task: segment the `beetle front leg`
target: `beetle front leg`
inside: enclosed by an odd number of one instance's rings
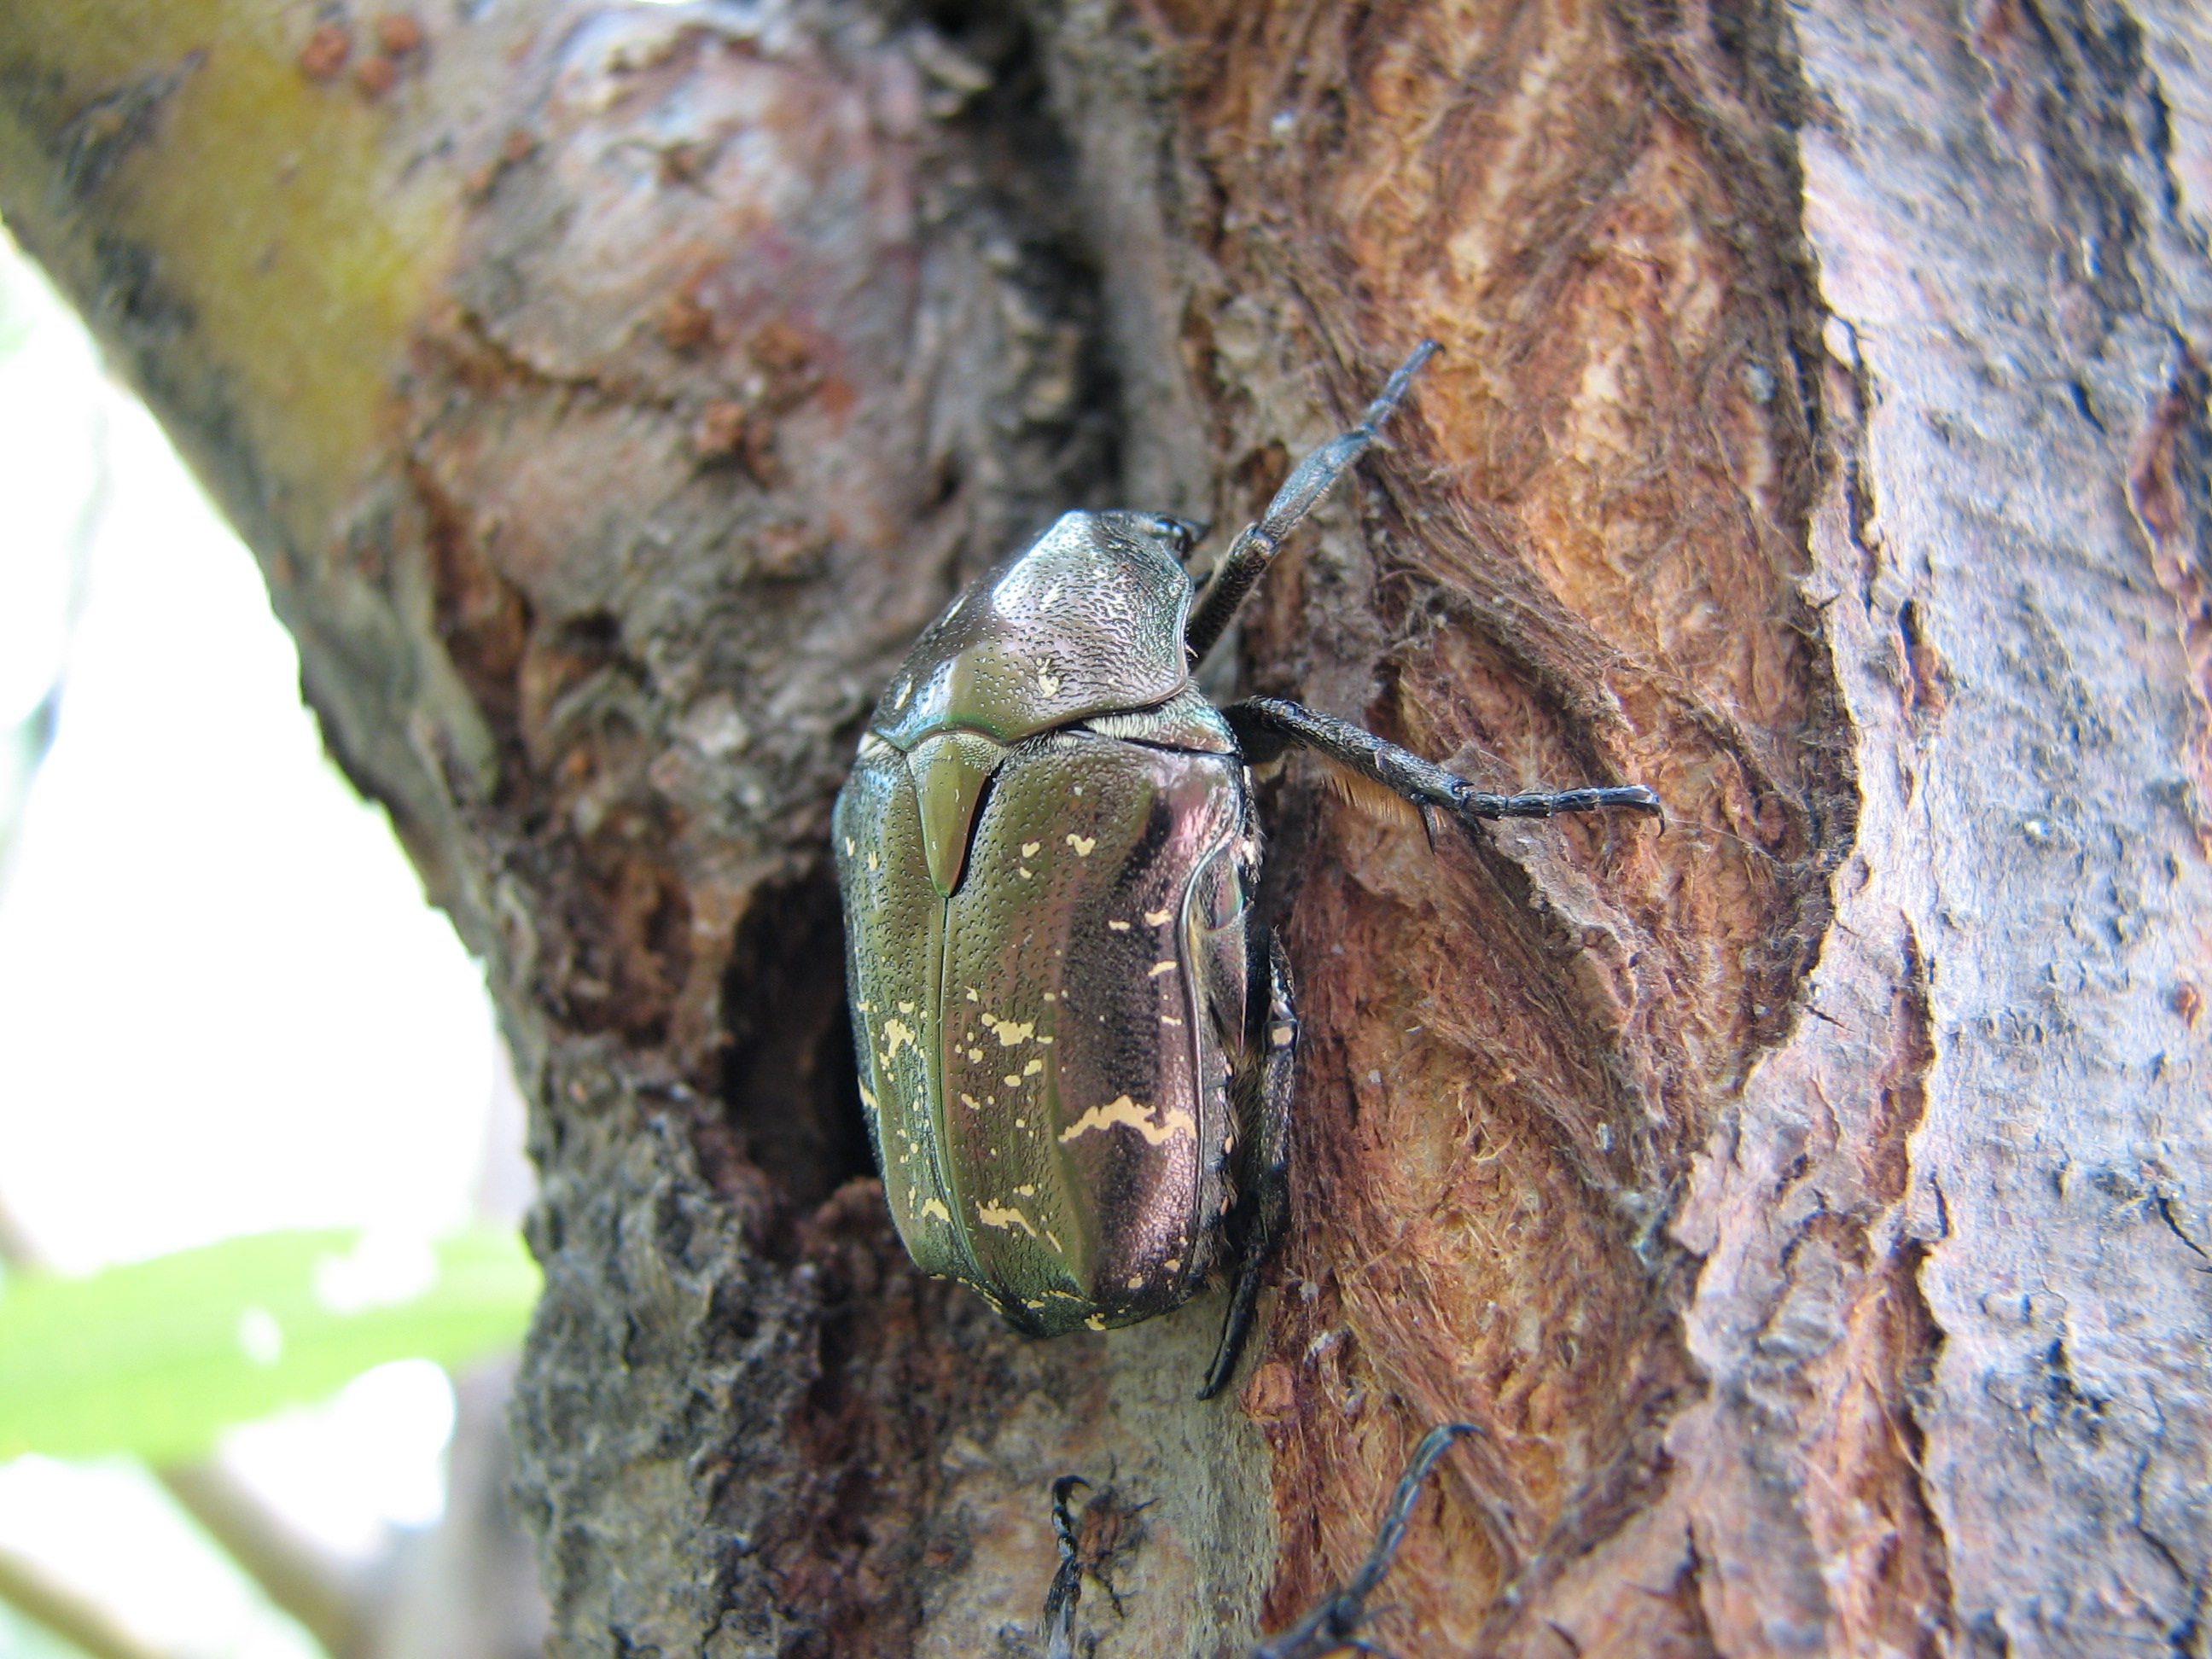
[[[1503,795],[1480,791],[1474,784],[1361,728],[1283,699],[1263,697],[1242,702],[1224,710],[1250,765],[1263,765],[1292,745],[1306,747],[1356,776],[1382,787],[1423,811],[1439,810],[1470,827],[1479,820],[1518,817],[1548,817],[1565,813],[1624,809],[1657,814],[1663,810],[1656,793],[1642,785],[1595,787],[1562,792]]]
[[[1248,1338],[1263,1275],[1284,1231],[1288,1214],[1288,1145],[1297,1032],[1293,982],[1280,941],[1270,929],[1265,940],[1268,993],[1264,1016],[1251,1032],[1231,1085],[1238,1120],[1237,1198],[1223,1226],[1236,1267],[1218,1348],[1197,1397],[1211,1400],[1231,1382]]]
[[[1304,459],[1280,487],[1260,521],[1246,527],[1225,553],[1200,594],[1186,628],[1186,646],[1194,666],[1218,640],[1249,592],[1265,573],[1285,538],[1374,441],[1381,426],[1396,409],[1419,369],[1440,349],[1434,341],[1423,339],[1394,374],[1364,413],[1361,422]]]

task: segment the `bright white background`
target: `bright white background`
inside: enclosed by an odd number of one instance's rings
[[[298,692],[297,662],[249,555],[214,514],[144,410],[101,375],[89,341],[28,266],[0,236],[0,734],[27,718],[60,675],[59,722],[0,881],[0,1203],[45,1259],[70,1272],[271,1227],[352,1223],[427,1238],[491,1208],[512,1213],[521,1126],[476,967],[422,894],[384,820],[330,766]],[[307,1659],[313,1647],[203,1540],[155,1484],[127,1464],[86,1470],[28,1457],[0,1468],[0,1545],[35,1559],[172,1654]],[[360,1560],[439,1514],[453,1393],[436,1366],[410,1362],[368,1374],[328,1407],[236,1433],[225,1459],[316,1539]],[[0,1608],[0,1659],[58,1651]]]

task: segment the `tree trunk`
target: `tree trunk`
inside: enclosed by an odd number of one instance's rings
[[[2212,27],[2191,0],[1511,5],[731,0],[653,9],[441,3],[414,15],[251,0],[161,0],[131,10],[46,0],[0,12],[0,211],[83,308],[258,551],[334,754],[378,799],[488,969],[535,1113],[546,1290],[513,1411],[562,1653],[844,1656],[1023,1653],[1055,1561],[1046,1488],[1072,1472],[1151,1504],[1115,1583],[1081,1604],[1103,1656],[1231,1656],[1355,1566],[1407,1449],[1439,1419],[1476,1422],[1415,1520],[1374,1634],[1396,1655],[2206,1652],[2212,1265],[2203,988],[2212,971]],[[870,1172],[847,1038],[827,810],[879,684],[955,586],[1066,505],[1140,505],[1236,528],[1421,334],[1444,346],[1382,453],[1295,544],[1248,615],[1235,665],[1248,690],[1296,695],[1502,787],[1647,781],[1668,825],[1564,820],[1437,846],[1358,817],[1297,763],[1265,787],[1270,887],[1304,989],[1292,1232],[1239,1395],[1195,1402],[1220,1297],[1127,1331],[1029,1344],[905,1262]]]

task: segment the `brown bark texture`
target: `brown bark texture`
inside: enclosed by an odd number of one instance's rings
[[[1474,1421],[1415,1519],[1372,1634],[1398,1656],[2204,1654],[2212,1557],[2212,1245],[2204,1000],[2212,979],[2211,24],[2193,0],[1560,1],[717,0],[669,7],[437,2],[410,14],[273,0],[58,1],[0,11],[0,212],[84,309],[260,555],[333,752],[392,819],[488,970],[534,1109],[545,1291],[513,1411],[562,1654],[1023,1655],[1055,1559],[1045,1490],[1062,1473],[1116,1484],[1142,1533],[1079,1616],[1103,1656],[1234,1656],[1356,1566],[1407,1451],[1437,1421]],[[1300,536],[1248,613],[1227,678],[1350,717],[1495,787],[1647,781],[1669,817],[1518,825],[1434,848],[1335,799],[1298,761],[1264,783],[1269,890],[1304,989],[1291,1233],[1237,1395],[1194,1401],[1220,1297],[1128,1331],[1029,1344],[904,1261],[871,1175],[848,1051],[826,813],[878,686],[955,586],[1066,506],[1131,505],[1239,525],[1422,334],[1443,344],[1392,440]]]

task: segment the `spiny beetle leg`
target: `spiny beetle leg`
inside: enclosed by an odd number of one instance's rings
[[[1283,699],[1263,697],[1240,702],[1224,710],[1249,764],[1262,765],[1294,744],[1310,749],[1332,763],[1394,792],[1422,810],[1440,809],[1469,827],[1478,820],[1517,817],[1549,817],[1565,813],[1621,809],[1657,814],[1664,810],[1656,793],[1642,785],[1596,787],[1559,792],[1502,795],[1480,791],[1467,781],[1361,728]]]
[[[1041,1622],[1048,1659],[1073,1659],[1073,1616],[1086,1576],[1103,1588],[1117,1615],[1127,1615],[1112,1574],[1116,1560],[1143,1541],[1144,1529],[1139,1518],[1150,1504],[1129,1504],[1113,1483],[1096,1491],[1078,1516],[1069,1501],[1077,1488],[1091,1488],[1090,1481],[1073,1474],[1056,1479],[1052,1488],[1054,1526],[1061,1556],[1045,1600]]]
[[[1440,348],[1433,340],[1421,340],[1367,409],[1361,422],[1305,458],[1280,487],[1261,520],[1241,532],[1206,584],[1186,629],[1186,644],[1194,664],[1202,659],[1226,629],[1243,599],[1263,574],[1285,539],[1369,446],[1406,394],[1416,374]]]
[[[1091,1484],[1081,1477],[1072,1475],[1056,1479],[1052,1488],[1052,1517],[1061,1557],[1045,1598],[1042,1620],[1048,1659],[1072,1659],[1072,1628],[1073,1610],[1079,1599],[1083,1561],[1078,1548],[1076,1520],[1069,1508],[1069,1499],[1077,1488],[1087,1488]]]
[[[1263,936],[1269,996],[1248,1040],[1231,1086],[1238,1121],[1237,1199],[1224,1226],[1235,1267],[1230,1301],[1218,1347],[1198,1396],[1202,1401],[1218,1395],[1231,1379],[1247,1340],[1264,1272],[1283,1233],[1288,1214],[1287,1165],[1291,1104],[1298,1029],[1290,967],[1278,936],[1269,928]]]
[[[1249,1659],[1325,1659],[1325,1656],[1348,1650],[1381,1656],[1384,1650],[1362,1639],[1356,1632],[1369,1617],[1367,1604],[1388,1571],[1403,1537],[1423,1482],[1451,1443],[1460,1436],[1480,1431],[1474,1424],[1451,1423],[1432,1429],[1419,1444],[1396,1487],[1368,1559],[1347,1586],[1329,1595],[1295,1627],[1253,1649]]]

